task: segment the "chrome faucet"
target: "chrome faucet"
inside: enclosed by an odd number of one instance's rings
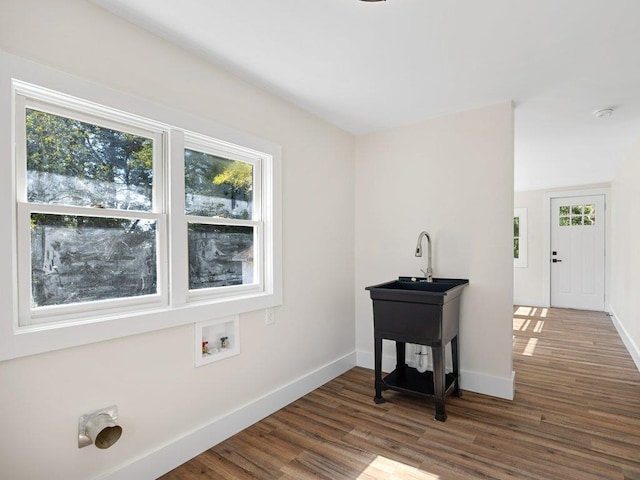
[[[427,240],[428,256],[428,260],[427,267],[426,271],[422,269],[421,270],[425,276],[427,282],[433,282],[432,258],[431,251],[431,240],[428,233],[426,231],[422,231],[419,236],[415,253],[415,257],[422,257],[422,240],[425,236]]]

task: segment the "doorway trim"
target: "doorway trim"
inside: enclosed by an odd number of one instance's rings
[[[610,187],[601,188],[546,192],[543,197],[542,222],[543,231],[542,240],[542,284],[543,292],[542,302],[544,307],[551,307],[551,270],[550,266],[551,250],[551,201],[555,198],[560,198],[584,196],[597,195],[604,195],[605,213],[605,256],[604,301],[605,309],[608,309],[609,302],[608,301],[609,294],[608,289],[610,282],[609,274],[610,270],[609,266],[610,252],[609,232],[611,231],[611,215],[607,213],[610,196]]]

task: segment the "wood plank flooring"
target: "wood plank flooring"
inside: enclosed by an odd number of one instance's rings
[[[546,480],[640,480],[640,375],[606,313],[570,310],[514,307],[513,343],[516,395],[513,402],[467,392],[460,398],[446,397],[448,420],[444,423],[433,421],[433,403],[427,400],[390,391],[385,392],[386,403],[377,406],[373,401],[374,371],[355,368],[242,432],[219,444],[164,476],[162,480],[230,479],[425,480],[498,479]]]

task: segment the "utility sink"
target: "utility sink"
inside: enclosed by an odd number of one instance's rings
[[[400,277],[395,280],[367,287],[373,303],[375,332],[388,339],[425,345],[446,344],[458,333],[459,298],[464,288],[470,282],[465,279],[436,278],[431,282],[427,282],[424,278]]]
[[[460,294],[463,287],[467,285],[469,281],[465,279],[434,278],[432,282],[427,282],[425,278],[407,277],[399,277],[398,279],[377,285],[366,287],[366,289],[372,292],[372,298],[379,293],[390,292],[392,297],[394,293],[400,299],[415,299],[415,295],[426,294],[430,296],[449,297],[449,299]],[[408,297],[401,292],[412,292]]]
[[[460,296],[463,290],[470,282],[466,279],[434,278],[432,282],[427,282],[425,278],[407,277],[400,277],[395,280],[367,287],[373,304],[374,324],[375,387],[376,393],[374,400],[378,403],[383,402],[382,391],[390,388],[399,391],[434,397],[436,406],[436,420],[446,421],[444,402],[445,393],[452,392],[457,396],[462,395],[459,386],[459,361],[458,342],[460,303]],[[405,359],[405,343],[410,343],[431,346],[433,358],[433,371],[421,373],[407,366]],[[383,339],[396,341],[397,361],[396,369],[383,379],[381,373]],[[444,367],[444,348],[451,342],[453,368],[453,372],[445,374]]]

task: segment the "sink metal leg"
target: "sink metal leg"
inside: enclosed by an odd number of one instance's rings
[[[396,367],[398,368],[407,366],[406,359],[406,343],[404,342],[396,342]]]
[[[457,397],[462,397],[462,392],[460,388],[459,356],[458,341],[458,336],[455,336],[451,341],[452,361],[453,373],[455,380],[455,385],[452,394]]]
[[[444,353],[445,351],[442,345],[438,346],[432,346],[433,364],[434,397],[436,414],[435,415],[435,419],[442,422],[446,421],[447,417],[445,410],[445,404],[444,400],[445,392],[445,370]]]
[[[375,393],[374,402],[378,404],[386,402],[382,396],[383,383],[382,380],[382,338],[377,338],[377,336],[374,340],[375,376]]]

